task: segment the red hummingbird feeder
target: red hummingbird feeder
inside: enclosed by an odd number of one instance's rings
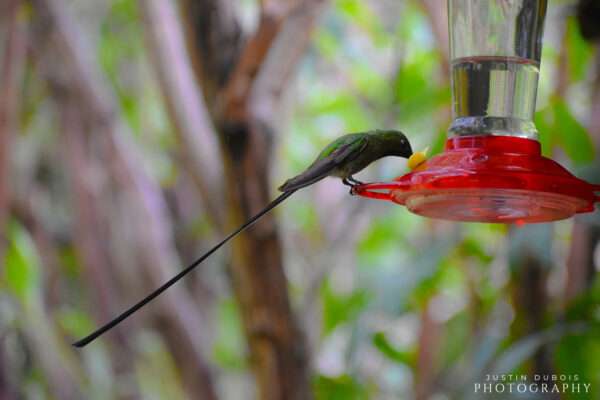
[[[427,217],[459,221],[509,223],[548,222],[568,218],[578,213],[592,212],[600,198],[600,185],[594,185],[577,178],[555,161],[542,156],[536,128],[533,121],[541,56],[543,25],[547,4],[547,0],[489,0],[448,0],[453,102],[453,118],[444,152],[433,157],[414,171],[386,183],[369,183],[355,187],[354,193],[366,197],[391,201],[406,206],[409,211]]]

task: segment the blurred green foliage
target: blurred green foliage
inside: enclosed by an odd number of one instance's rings
[[[5,259],[5,280],[6,286],[15,296],[19,301],[25,304],[29,304],[35,301],[40,285],[40,263],[36,249],[29,234],[23,228],[20,224],[13,222],[9,228],[8,232],[9,236],[9,245],[6,252]]]

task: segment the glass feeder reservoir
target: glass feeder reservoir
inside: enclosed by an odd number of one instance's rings
[[[568,218],[577,213],[594,211],[594,203],[600,201],[600,186],[590,184],[575,177],[556,162],[542,156],[536,128],[533,122],[541,55],[543,26],[547,5],[547,0],[448,0],[452,80],[453,120],[444,152],[432,158],[422,167],[389,183],[371,183],[356,187],[355,193],[366,197],[389,200],[405,206],[412,212],[427,217],[464,221],[512,223],[545,222]]]

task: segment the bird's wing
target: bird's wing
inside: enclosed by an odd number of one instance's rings
[[[350,161],[360,154],[366,147],[368,142],[367,137],[359,137],[352,141],[344,144],[338,147],[325,157],[320,157],[305,171],[299,175],[288,180],[278,189],[283,192],[300,189],[316,182],[331,174],[335,169],[344,163]]]

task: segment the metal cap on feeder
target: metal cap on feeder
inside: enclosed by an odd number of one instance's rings
[[[558,163],[541,155],[541,148],[533,118],[535,108],[542,44],[543,25],[547,4],[547,0],[448,0],[452,76],[453,118],[444,152],[433,157],[414,171],[387,183],[370,183],[356,187],[354,192],[361,196],[392,201],[405,206],[412,212],[428,217],[462,221],[512,223],[546,222],[567,218],[579,213],[594,211],[594,204],[600,201],[600,185],[593,185],[575,177]]]

